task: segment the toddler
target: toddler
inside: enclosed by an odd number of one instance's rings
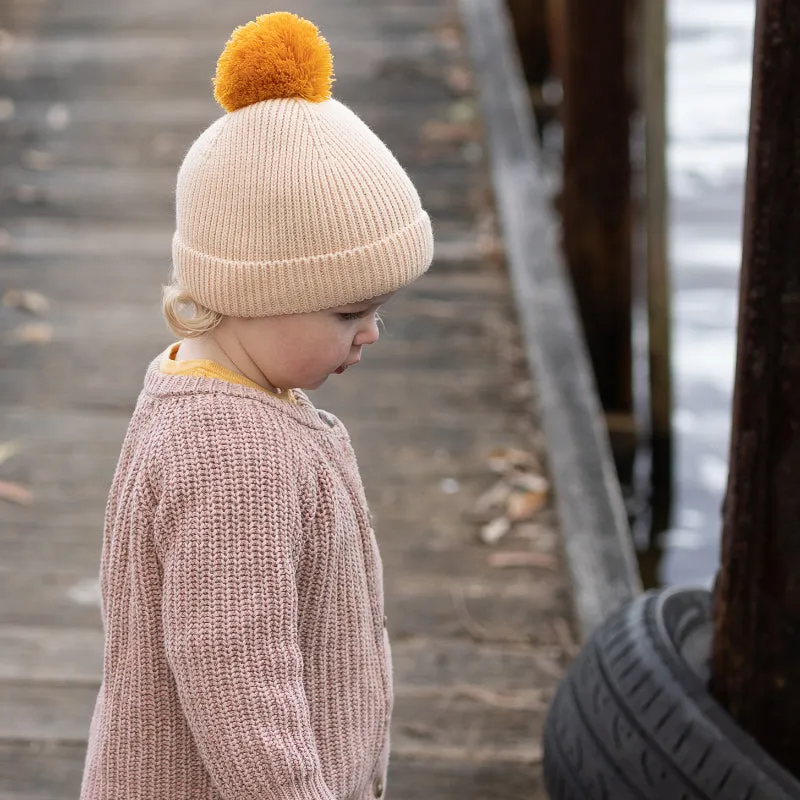
[[[214,94],[227,113],[205,130],[190,148],[178,173],[172,283],[164,292],[164,314],[180,340],[150,365],[123,447],[107,506],[101,573],[105,642],[103,679],[93,717],[81,796],[85,800],[364,800],[385,795],[392,693],[391,663],[383,608],[381,563],[358,470],[347,433],[338,418],[314,408],[304,392],[359,362],[365,347],[378,341],[376,313],[382,303],[429,268],[433,249],[430,221],[410,180],[384,144],[353,112],[330,97],[332,62],[328,45],[312,23],[284,12],[265,15],[235,30],[218,62]]]

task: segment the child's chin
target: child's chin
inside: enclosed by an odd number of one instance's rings
[[[302,384],[296,387],[304,391],[312,391],[319,388],[327,381],[329,376],[326,375],[317,381],[312,383],[311,382]]]

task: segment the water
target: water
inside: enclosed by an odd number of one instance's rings
[[[745,169],[746,165],[755,0],[668,0],[669,45],[667,55],[668,131],[668,164],[671,200],[669,244],[673,286],[673,349],[675,460],[675,493],[670,525],[656,543],[662,551],[656,577],[661,584],[710,585],[719,563],[720,509],[726,482],[736,341],[736,327]]]

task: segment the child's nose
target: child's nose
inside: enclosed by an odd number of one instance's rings
[[[359,331],[354,340],[354,346],[363,346],[370,345],[378,341],[379,337],[379,332],[377,319],[373,317],[364,328]]]

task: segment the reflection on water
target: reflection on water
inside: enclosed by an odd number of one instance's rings
[[[659,537],[658,546],[663,549],[656,576],[661,584],[710,584],[718,566],[721,503],[726,483],[731,403],[735,356],[742,213],[749,116],[754,0],[668,0],[669,38],[667,83],[669,138],[668,160],[671,201],[670,243],[673,287],[673,355],[675,418],[674,494],[668,529]]]

